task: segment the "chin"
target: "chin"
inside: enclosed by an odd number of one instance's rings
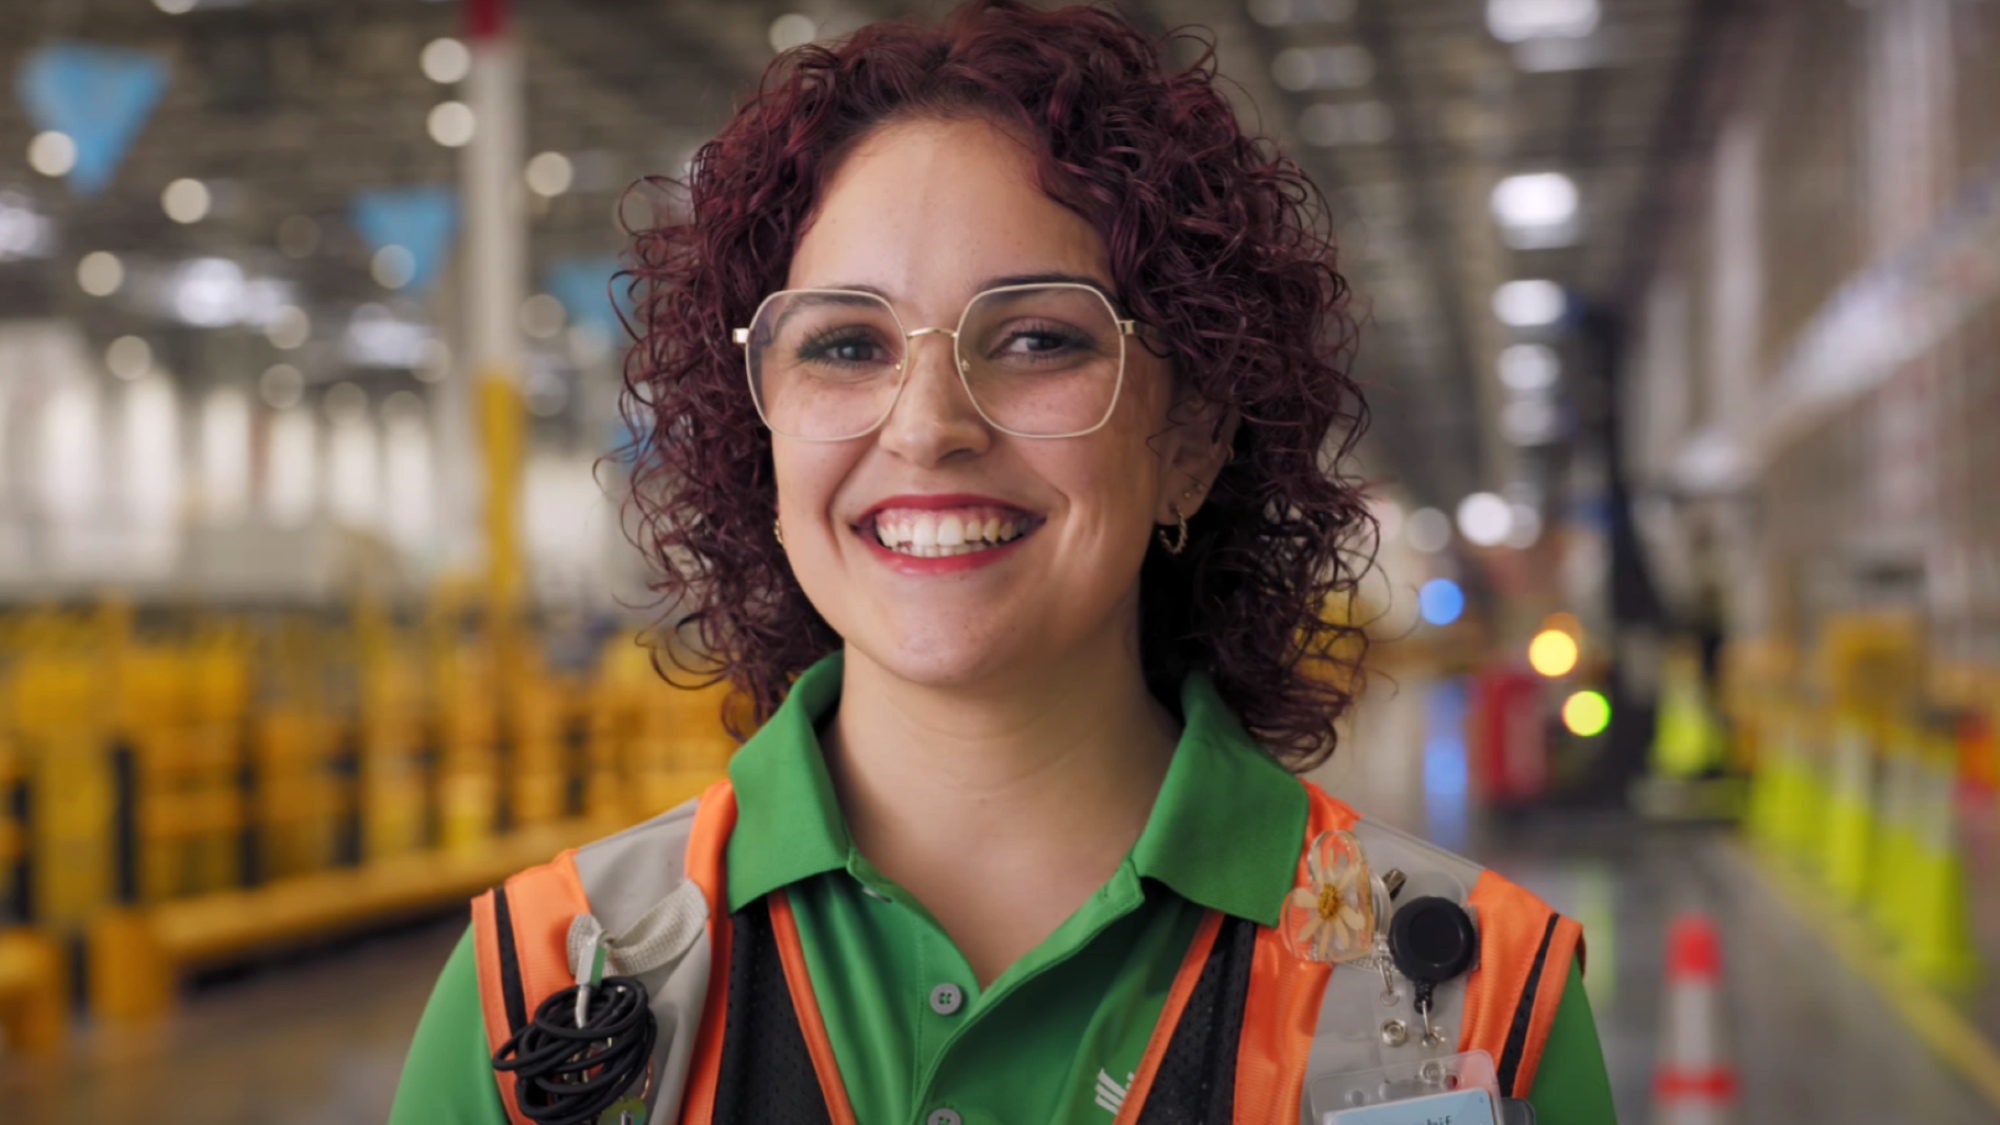
[[[993,634],[982,630],[946,629],[928,626],[905,631],[874,628],[847,637],[848,645],[897,679],[927,687],[952,688],[969,686],[996,678],[1027,657],[1027,651],[1034,648],[1023,638]]]

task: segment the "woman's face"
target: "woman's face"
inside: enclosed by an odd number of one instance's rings
[[[1189,425],[1169,425],[1170,381],[1165,364],[1128,339],[1123,387],[1111,418],[1093,434],[1059,439],[1020,438],[995,430],[980,416],[956,373],[951,338],[935,334],[912,340],[906,382],[889,418],[869,436],[818,444],[774,436],[773,447],[783,537],[791,564],[809,599],[855,652],[901,679],[936,686],[972,685],[1065,666],[1066,658],[1121,642],[1136,621],[1138,573],[1156,523],[1173,523],[1170,503],[1191,515],[1200,502],[1182,494],[1213,477],[1221,449],[1208,440],[1211,414],[1183,409]],[[793,258],[786,288],[869,289],[886,296],[907,330],[956,327],[970,298],[1008,278],[1071,276],[1113,291],[1106,248],[1091,225],[1040,191],[1028,152],[1014,138],[982,120],[890,124],[863,140],[831,179]],[[963,552],[928,558],[911,547],[941,531],[946,541],[964,535]],[[1017,535],[994,546],[950,525],[965,529]]]

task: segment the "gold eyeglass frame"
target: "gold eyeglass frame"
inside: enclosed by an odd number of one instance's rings
[[[759,398],[749,345],[751,328],[743,327],[732,329],[732,342],[744,348],[746,378],[753,405],[768,429],[775,435],[798,441],[829,444],[855,440],[873,434],[888,422],[906,385],[916,338],[933,334],[952,338],[954,365],[965,393],[979,415],[991,428],[1011,436],[1039,440],[1051,440],[1084,436],[1095,432],[1108,423],[1121,397],[1128,356],[1127,338],[1138,334],[1138,321],[1121,318],[1109,298],[1098,287],[1074,282],[1047,282],[1002,286],[980,291],[969,299],[955,328],[923,327],[907,331],[892,302],[879,294],[860,290],[808,288],[775,291],[760,302],[750,321],[754,325],[771,302],[785,296],[803,293],[817,293],[864,298],[886,307],[905,343],[898,369],[898,382],[881,415],[869,427],[844,437],[818,438],[786,433],[773,425]],[[969,383],[970,365],[958,349],[969,311],[984,298],[997,294],[1046,289],[1069,289],[1086,291],[1102,303],[1119,330],[1119,373],[1104,415],[1088,428],[1057,434],[1030,434],[1001,425],[988,414]]]

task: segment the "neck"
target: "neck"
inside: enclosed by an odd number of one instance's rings
[[[978,685],[931,686],[906,681],[852,648],[847,651],[840,708],[824,739],[828,764],[854,843],[871,862],[930,908],[987,979],[1033,945],[1110,877],[1145,825],[1178,738],[1174,720],[1146,689],[1133,636]],[[972,899],[954,909],[952,887],[984,886],[993,905],[1036,893],[1056,911],[1038,933],[1016,933],[1014,949],[991,951],[984,968],[960,930],[992,931]]]

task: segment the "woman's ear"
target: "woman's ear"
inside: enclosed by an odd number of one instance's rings
[[[1176,406],[1174,414],[1177,424],[1170,433],[1170,453],[1156,508],[1156,523],[1171,525],[1184,517],[1191,517],[1201,507],[1223,465],[1229,460],[1241,416],[1233,407],[1192,396]]]

